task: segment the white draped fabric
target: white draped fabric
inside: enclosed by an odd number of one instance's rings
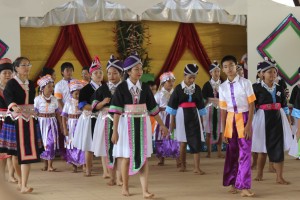
[[[246,25],[246,15],[230,15],[216,4],[205,2],[198,0],[166,0],[148,9],[140,16],[139,16],[125,6],[118,3],[115,3],[103,0],[77,0],[75,1],[69,2],[48,12],[44,17],[23,17],[20,21],[22,27],[38,27],[57,26],[104,21],[115,21],[119,20],[126,21],[136,21],[140,20],[159,21],[172,21],[190,23],[213,23],[239,25]]]

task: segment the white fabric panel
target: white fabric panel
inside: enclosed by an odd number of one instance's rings
[[[195,0],[187,0],[183,1],[175,0],[167,0],[152,7],[147,10],[140,16],[135,13],[125,6],[124,5],[103,0],[79,0],[67,3],[50,11],[43,17],[27,17],[21,18],[20,23],[22,27],[36,27],[59,26],[75,24],[96,22],[103,21],[116,21],[120,20],[125,21],[136,21],[140,20],[159,21],[173,21],[191,23],[214,23],[238,25],[246,25],[246,16],[242,15],[230,15],[225,10],[220,8],[217,4]]]

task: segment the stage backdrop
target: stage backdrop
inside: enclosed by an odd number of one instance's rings
[[[199,37],[211,60],[217,59],[219,61],[226,54],[231,54],[236,55],[240,59],[247,49],[247,38],[246,27],[240,26],[212,24],[195,24]],[[54,45],[59,32],[59,27],[48,27],[46,28],[21,28],[21,51],[22,55],[27,56],[31,59],[33,66],[30,77],[34,77],[35,74],[39,72],[45,63]],[[109,56],[113,53],[117,55],[115,51],[114,35],[113,30],[116,22],[98,22],[100,23],[82,24],[78,25],[92,58],[95,55],[99,55],[103,66],[106,66]],[[168,54],[178,29],[179,23],[173,22],[144,22],[149,25],[149,29],[151,37],[151,44],[148,49],[149,55],[152,59],[151,63],[152,67],[151,73],[157,75],[165,60]],[[69,48],[55,67],[57,74],[57,81],[61,79],[60,70],[60,65],[64,62],[68,61],[73,63],[75,67],[74,78],[80,78],[81,70],[82,67],[76,59],[70,48]],[[174,71],[176,78],[176,84],[182,80],[183,76],[183,69],[186,63],[196,63],[200,65],[189,50],[186,51]],[[200,71],[196,82],[201,86],[210,78],[200,66]]]

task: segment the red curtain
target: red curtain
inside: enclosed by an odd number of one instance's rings
[[[43,66],[50,68],[54,68],[54,67],[60,59],[65,52],[70,45],[75,56],[78,60],[82,66],[88,66],[91,64],[92,60],[84,41],[79,28],[78,25],[70,25],[68,26],[62,26],[59,35],[51,53],[45,65]],[[35,81],[37,81],[38,77],[35,77]]]
[[[159,76],[163,73],[169,71],[173,71],[175,67],[181,58],[186,48],[188,48],[192,51],[196,58],[204,68],[207,73],[209,73],[209,67],[211,63],[211,62],[200,40],[197,32],[195,28],[194,24],[186,23],[181,23],[179,27],[178,31],[167,58],[164,64],[157,77],[156,78],[156,83],[159,83]]]

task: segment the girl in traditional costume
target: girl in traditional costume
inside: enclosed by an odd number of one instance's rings
[[[176,125],[175,135],[180,143],[180,155],[181,167],[180,171],[182,172],[186,171],[186,149],[188,143],[191,152],[194,156],[194,173],[202,175],[206,173],[200,169],[200,161],[201,141],[204,142],[202,119],[201,115],[202,116],[206,114],[207,112],[205,107],[201,89],[199,86],[194,83],[199,67],[195,64],[186,64],[184,71],[184,80],[180,84],[176,86],[170,98],[166,111],[167,113],[171,114],[171,132],[173,131]]]
[[[45,160],[45,167],[41,170],[50,172],[57,171],[53,166],[53,161],[55,157],[56,153],[59,148],[59,143],[58,122],[56,117],[60,120],[58,105],[58,101],[52,94],[54,90],[54,81],[50,75],[46,75],[42,77],[37,81],[40,89],[40,95],[34,99],[34,108],[38,115],[38,119],[44,147],[45,151],[41,155],[40,157]]]
[[[117,59],[116,60],[112,54],[109,61],[108,60],[107,69],[108,83],[102,85],[97,89],[92,98],[93,99],[92,106],[93,110],[100,111],[97,119],[95,127],[97,127],[94,131],[94,137],[92,145],[92,150],[97,157],[102,157],[102,162],[104,174],[105,176],[105,171],[107,171],[106,174],[109,173],[110,179],[108,185],[122,185],[121,177],[120,174],[117,174],[117,182],[116,179],[116,172],[115,159],[113,156],[113,144],[111,140],[112,134],[113,120],[113,116],[108,112],[111,99],[114,94],[117,87],[121,82],[121,78],[123,71],[123,65],[121,61]]]
[[[78,105],[79,109],[83,111],[79,119],[75,130],[75,134],[73,144],[75,147],[85,152],[86,166],[86,172],[85,176],[87,177],[91,176],[92,161],[93,159],[92,146],[93,136],[95,125],[97,119],[98,113],[94,112],[93,113],[92,102],[93,101],[92,96],[97,89],[101,86],[101,82],[103,78],[103,73],[101,67],[100,59],[96,56],[89,70],[91,77],[91,82],[85,86],[80,90],[79,97],[79,103]]]
[[[171,72],[164,72],[160,77],[160,86],[158,91],[154,96],[157,103],[159,107],[160,111],[159,115],[164,123],[167,127],[167,128],[171,128],[170,127],[171,119],[170,121],[171,115],[166,112],[166,108],[168,104],[171,95],[174,90],[173,87],[175,81],[175,77],[173,73]],[[155,129],[154,136],[156,152],[156,156],[158,157],[159,161],[158,165],[163,167],[164,163],[164,158],[166,157],[170,157],[178,159],[179,157],[179,144],[176,139],[175,141],[174,134],[175,133],[170,133],[174,135],[170,135],[166,137],[168,138],[162,136],[161,130],[159,125],[157,125]],[[179,160],[177,160],[177,161],[179,166]]]
[[[113,157],[118,158],[118,162],[122,161],[122,181],[123,179],[122,194],[125,196],[129,196],[128,182],[129,176],[127,175],[133,175],[139,172],[144,198],[151,198],[155,195],[148,191],[148,165],[147,158],[152,156],[152,140],[151,123],[149,117],[149,115],[155,116],[155,118],[161,127],[164,134],[167,134],[168,130],[164,125],[162,121],[158,115],[159,109],[156,103],[153,95],[148,85],[141,83],[140,79],[143,73],[142,63],[138,55],[134,54],[124,60],[124,70],[126,74],[125,80],[117,87],[110,106],[110,112],[114,113],[114,120],[112,141],[115,145],[113,151]]]
[[[277,70],[275,61],[269,60],[266,57],[265,61],[260,63],[261,67],[261,71],[263,75],[263,79],[260,84],[259,84],[254,87],[254,91],[256,98],[255,102],[258,109],[253,120],[253,128],[252,151],[259,153],[258,162],[258,167],[257,176],[254,180],[261,181],[263,178],[263,170],[267,155],[269,156],[269,160],[274,163],[274,166],[277,176],[276,182],[280,184],[288,184],[290,183],[283,178],[284,152],[285,151],[289,150],[292,142],[292,134],[289,121],[289,110],[287,106],[287,101],[284,89],[275,82]]]
[[[3,91],[7,83],[12,77],[13,69],[11,60],[7,58],[2,58],[4,59],[0,59],[0,131],[2,128],[3,122],[5,118],[7,110],[7,106],[4,98]],[[7,164],[9,178],[8,176],[8,181],[12,183],[17,183],[17,179],[14,176],[14,168],[12,164],[12,158],[11,156],[6,154],[7,153],[1,153],[1,148],[5,146],[9,142],[6,138],[2,138],[3,135],[0,132],[0,177],[2,176],[4,180],[5,178],[5,169]]]
[[[218,156],[220,158],[224,158],[224,155],[222,155],[222,137],[221,132],[222,134],[221,125],[221,110],[220,110],[218,105],[219,97],[219,87],[221,83],[220,76],[220,69],[219,64],[215,60],[210,66],[210,68],[211,80],[210,80],[204,84],[202,91],[203,97],[205,100],[206,104],[208,107],[208,114],[203,117],[204,125],[204,132],[206,133],[207,155],[206,157],[210,158],[211,154],[211,144],[217,144]]]
[[[62,115],[62,120],[63,130],[65,137],[65,143],[66,153],[65,158],[67,163],[71,164],[73,167],[73,172],[76,173],[77,171],[77,167],[85,164],[85,152],[80,150],[75,147],[74,147],[73,143],[75,135],[75,131],[78,120],[82,112],[78,107],[78,102],[79,94],[80,90],[84,87],[83,83],[77,80],[72,80],[70,83],[70,88],[71,98],[65,102],[61,115]]]

